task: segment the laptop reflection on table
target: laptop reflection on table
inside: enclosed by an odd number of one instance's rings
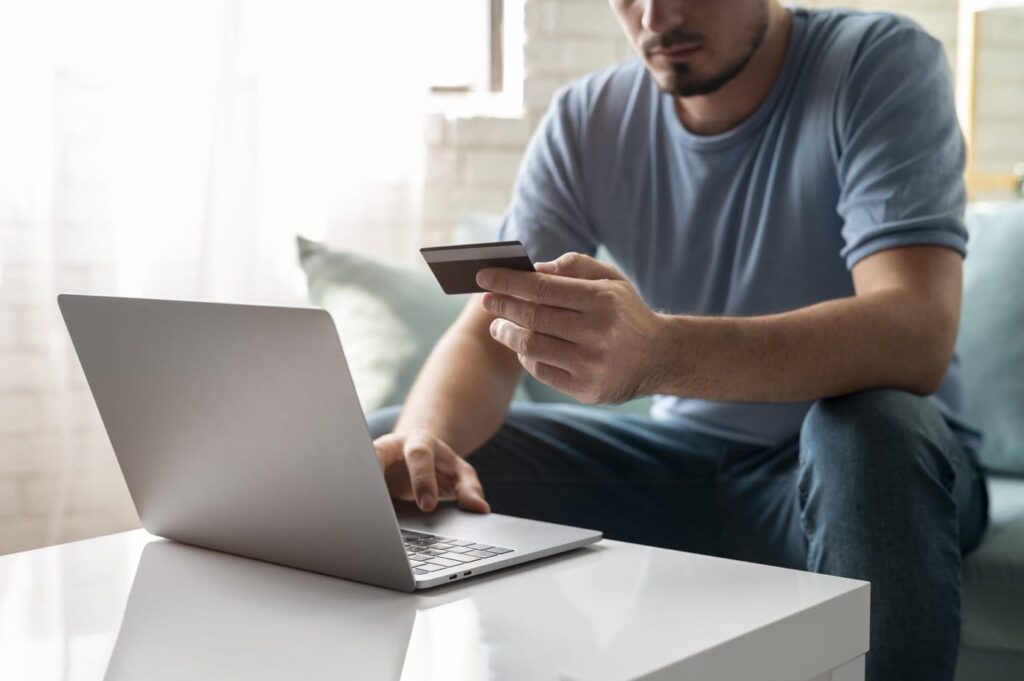
[[[399,593],[168,541],[154,541],[144,547],[121,626],[105,677],[106,681],[181,679],[318,679],[323,678],[400,679],[417,609],[416,600]]]
[[[456,681],[521,676],[529,661],[538,662],[565,654],[566,639],[586,650],[605,647],[619,625],[606,620],[601,602],[620,614],[653,604],[635,602],[635,579],[642,581],[647,565],[634,562],[609,570],[600,560],[600,548],[582,556],[563,555],[546,558],[541,570],[532,569],[530,588],[524,591],[521,582],[489,576],[446,589],[406,594],[165,540],[156,540],[144,546],[106,675],[106,681],[136,680],[169,681],[296,679],[380,679],[407,681],[435,680]],[[591,591],[595,582],[615,582],[616,588],[595,600]],[[540,636],[524,636],[524,629],[548,631]],[[543,622],[531,621],[529,615],[543,612]],[[621,581],[618,570],[625,570],[632,579]],[[570,654],[564,664],[583,664]],[[587,678],[586,672],[570,677]]]

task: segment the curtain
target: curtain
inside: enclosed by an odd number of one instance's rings
[[[430,2],[371,3],[242,1],[34,0],[0,5],[0,553],[135,526],[136,517],[55,304],[56,293],[72,292],[222,301],[303,304],[305,287],[296,263],[294,237],[298,233],[391,258],[417,243],[424,101],[423,30]]]

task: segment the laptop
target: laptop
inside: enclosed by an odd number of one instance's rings
[[[429,514],[391,501],[332,318],[322,309],[191,302],[63,294],[58,297],[59,307],[143,526],[153,534],[188,544],[406,592],[447,584],[598,542],[601,532],[499,515],[466,513],[447,505]]]

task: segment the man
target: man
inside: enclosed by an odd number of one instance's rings
[[[986,522],[986,498],[974,451],[978,434],[960,420],[960,379],[953,353],[959,314],[964,233],[963,145],[952,104],[948,68],[940,45],[909,20],[887,15],[785,9],[775,0],[612,0],[613,9],[641,58],[582,79],[557,94],[527,153],[499,236],[524,241],[539,273],[486,269],[477,280],[489,293],[474,298],[431,354],[403,408],[372,415],[371,428],[391,492],[429,511],[443,498],[471,511],[494,511],[603,529],[608,537],[864,579],[872,583],[870,679],[952,679],[960,620],[960,556],[978,543]],[[523,368],[541,381],[586,403],[615,403],[642,395],[657,395],[651,418],[619,415],[595,407],[508,406]],[[604,244],[624,273],[589,257]]]

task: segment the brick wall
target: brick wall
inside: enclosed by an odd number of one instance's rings
[[[976,152],[979,169],[994,172],[1002,172],[1016,163],[1024,162],[1024,46],[1021,39],[1024,34],[1024,10],[1000,10],[983,14],[979,23],[979,38],[982,46],[978,59],[977,120]]]
[[[523,74],[522,101],[510,103],[502,115],[466,116],[439,113],[429,116],[426,141],[423,243],[433,243],[449,238],[452,226],[469,215],[501,213],[507,205],[513,181],[529,137],[545,111],[552,96],[559,87],[588,72],[600,69],[630,56],[631,50],[606,2],[602,0],[526,0],[523,15]]]
[[[104,232],[103,202],[94,199],[104,188],[94,185],[99,169],[88,167],[88,145],[92,143],[89,86],[64,73],[53,84],[55,97],[86,114],[52,122],[58,133],[49,159],[25,159],[25,163],[59,163],[54,205],[75,207],[65,215],[52,216],[57,227],[52,238],[33,232],[14,210],[0,202],[0,553],[125,529],[138,523],[108,442],[52,302],[56,290],[112,290],[109,244],[114,236]],[[426,120],[421,243],[436,243],[449,237],[453,224],[473,214],[497,215],[505,208],[523,149],[556,88],[580,75],[628,57],[631,52],[604,0],[524,0],[523,98],[486,115],[434,113]],[[1024,158],[1024,135],[1020,134],[1021,111],[1024,106],[1024,73],[1020,67],[1024,18],[1018,13],[984,19],[981,69],[979,152],[984,166],[1004,168]],[[899,0],[891,2],[846,2],[854,7],[899,10],[916,18],[945,44],[952,60],[955,49],[956,17],[954,0]],[[805,0],[806,7],[830,4],[819,0]]]

